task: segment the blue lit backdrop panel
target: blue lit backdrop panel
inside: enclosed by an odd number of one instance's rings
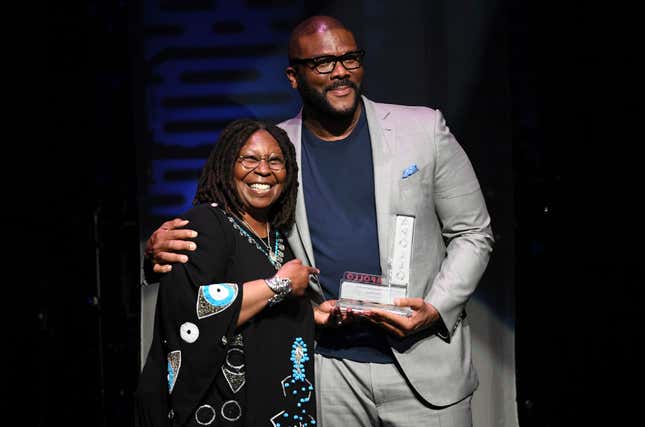
[[[265,2],[261,1],[145,0],[144,5],[144,50],[146,70],[146,114],[147,140],[142,151],[147,172],[142,190],[144,234],[158,227],[161,222],[179,215],[191,206],[201,168],[224,126],[235,118],[249,117],[276,123],[294,115],[299,107],[298,95],[290,88],[283,72],[287,64],[287,45],[290,29],[303,15],[303,6],[301,1]]]

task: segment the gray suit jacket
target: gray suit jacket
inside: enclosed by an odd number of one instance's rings
[[[415,216],[414,235],[408,293],[410,297],[422,297],[439,311],[447,332],[444,337],[426,330],[402,340],[390,337],[394,354],[405,375],[419,394],[433,405],[449,405],[471,394],[478,385],[477,375],[472,365],[470,328],[463,310],[486,268],[493,243],[489,214],[474,171],[465,153],[449,130],[441,113],[429,108],[376,103],[363,98],[371,139],[374,170],[376,212],[382,272],[389,271],[394,223],[397,214]],[[311,265],[315,265],[302,185],[299,189],[296,211],[296,223],[289,235],[288,240],[296,256]],[[288,134],[296,149],[298,163],[301,158],[302,116],[298,116],[279,124]],[[311,283],[315,302],[323,301],[322,291],[317,284]],[[402,178],[403,170],[414,164],[419,170],[406,178]]]

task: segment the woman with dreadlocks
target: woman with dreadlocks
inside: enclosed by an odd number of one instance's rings
[[[183,217],[197,233],[197,249],[186,264],[177,263],[161,280],[156,307],[153,341],[137,389],[137,422],[143,426],[171,425],[184,426],[210,425],[269,426],[316,425],[313,361],[314,320],[311,303],[303,297],[311,275],[319,272],[294,258],[283,234],[294,224],[298,169],[293,146],[282,128],[253,120],[241,119],[233,122],[224,129],[202,170],[192,208]]]

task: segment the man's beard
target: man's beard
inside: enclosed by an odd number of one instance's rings
[[[296,78],[298,85],[298,90],[302,99],[304,104],[317,113],[333,117],[344,118],[351,117],[355,112],[360,100],[361,91],[361,87],[348,79],[338,80],[332,84],[324,88],[322,92],[317,91],[311,87],[299,73],[296,73]],[[327,92],[336,88],[348,86],[354,89],[355,93],[354,103],[348,109],[336,109],[331,105],[325,96]]]

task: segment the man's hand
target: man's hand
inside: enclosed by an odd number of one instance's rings
[[[409,306],[413,311],[412,317],[406,317],[379,309],[372,309],[364,316],[368,319],[389,332],[399,337],[404,337],[408,335],[430,327],[436,321],[440,318],[439,312],[430,304],[425,302],[422,298],[401,298],[394,301],[397,306]]]
[[[348,324],[356,320],[361,315],[354,313],[351,309],[341,310],[337,303],[337,300],[328,300],[314,307],[314,318],[316,326],[336,327],[340,327]]]
[[[187,225],[188,221],[177,218],[170,221],[164,222],[161,227],[154,231],[146,243],[145,256],[152,261],[154,273],[168,273],[173,267],[169,264],[176,262],[185,263],[189,260],[186,255],[175,253],[178,251],[194,251],[196,248],[196,244],[188,239],[197,237],[197,232],[189,229],[176,229]]]
[[[338,316],[340,311],[336,306],[337,300],[328,300],[314,307],[314,321],[317,326],[328,326],[333,324]]]

